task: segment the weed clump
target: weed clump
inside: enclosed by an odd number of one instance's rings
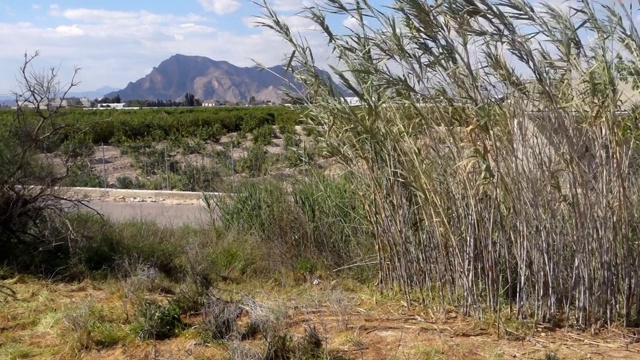
[[[162,304],[153,300],[147,299],[136,309],[136,319],[131,329],[136,335],[139,340],[161,340],[170,338],[176,335],[178,331],[182,330],[184,326],[180,316],[180,310],[174,304]]]
[[[204,306],[202,310],[203,320],[203,329],[206,334],[206,338],[210,341],[221,340],[225,340],[237,333],[237,320],[243,312],[237,303],[225,300],[210,292],[206,297],[204,301]]]

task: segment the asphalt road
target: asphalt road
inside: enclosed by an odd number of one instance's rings
[[[87,202],[88,205],[106,217],[114,221],[119,222],[131,220],[137,220],[154,221],[161,225],[166,226],[176,227],[187,224],[197,226],[203,226],[210,223],[210,217],[205,207],[201,204],[196,202],[179,204],[159,202],[116,202],[108,200],[92,200]],[[87,209],[83,211],[91,211]]]

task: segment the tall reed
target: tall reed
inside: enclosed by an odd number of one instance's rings
[[[634,70],[640,54],[640,38],[633,22],[637,11],[623,1],[610,5],[581,0],[578,6],[559,8],[543,2],[523,0],[396,0],[390,8],[375,7],[366,0],[327,0],[303,13],[317,24],[339,64],[331,69],[335,77],[361,101],[362,107],[351,107],[317,72],[312,50],[304,38],[297,37],[265,0],[261,25],[277,32],[293,49],[287,65],[306,86],[307,120],[325,129],[323,139],[329,150],[350,168],[365,188],[368,219],[374,227],[381,285],[403,289],[408,301],[458,306],[467,313],[481,316],[507,308],[518,318],[584,326],[622,321],[627,325],[640,322],[640,275],[638,237],[640,203],[637,180],[637,113],[620,111],[629,109],[628,84],[621,82],[620,61]],[[360,26],[351,30],[331,28],[328,18],[354,18]]]

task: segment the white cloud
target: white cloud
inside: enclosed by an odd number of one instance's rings
[[[277,11],[297,11],[302,10],[306,6],[312,5],[311,1],[305,0],[273,0],[269,2],[269,3],[272,8]]]
[[[33,4],[32,7],[33,10],[41,10],[42,8],[42,6],[38,4]]]
[[[311,20],[302,16],[294,15],[292,16],[282,16],[281,18],[284,22],[288,24],[292,31],[302,33],[316,31],[320,28]]]
[[[81,36],[85,34],[85,32],[75,24],[71,26],[59,26],[55,28],[56,32],[66,36]]]
[[[205,11],[213,12],[219,15],[229,14],[238,10],[241,6],[239,0],[198,0],[201,5]]]
[[[579,8],[577,0],[538,0],[533,3],[535,11],[542,11],[544,8],[543,4],[551,5],[552,6],[564,13],[568,14],[572,13],[571,8]]]
[[[360,28],[359,20],[352,16],[351,16],[344,20],[342,24],[347,28],[353,30]]]
[[[212,20],[201,15],[177,15],[138,11],[114,11],[49,7],[49,14],[55,18],[56,24],[52,26],[38,21],[16,23],[0,22],[0,43],[4,44],[0,57],[0,65],[7,70],[0,73],[0,94],[15,88],[15,75],[22,61],[24,52],[32,53],[38,49],[42,54],[38,63],[44,67],[61,66],[61,79],[68,79],[72,68],[76,65],[82,68],[79,79],[81,84],[78,90],[93,90],[106,85],[121,87],[148,74],[150,69],[174,54],[195,55],[205,56],[215,60],[224,60],[239,66],[254,66],[253,59],[269,66],[283,63],[290,52],[289,46],[272,31],[265,29],[254,29],[248,35],[246,30],[237,32],[216,27]],[[322,67],[327,63],[330,54],[325,41],[314,29],[312,22],[300,16],[285,16],[285,21],[307,38],[314,49],[318,65]]]

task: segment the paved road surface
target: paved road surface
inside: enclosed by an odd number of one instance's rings
[[[131,220],[146,220],[155,221],[164,226],[180,226],[186,224],[201,226],[210,223],[209,215],[206,209],[202,204],[195,202],[179,204],[160,202],[116,202],[108,200],[90,200],[87,204],[108,218],[116,222]]]

